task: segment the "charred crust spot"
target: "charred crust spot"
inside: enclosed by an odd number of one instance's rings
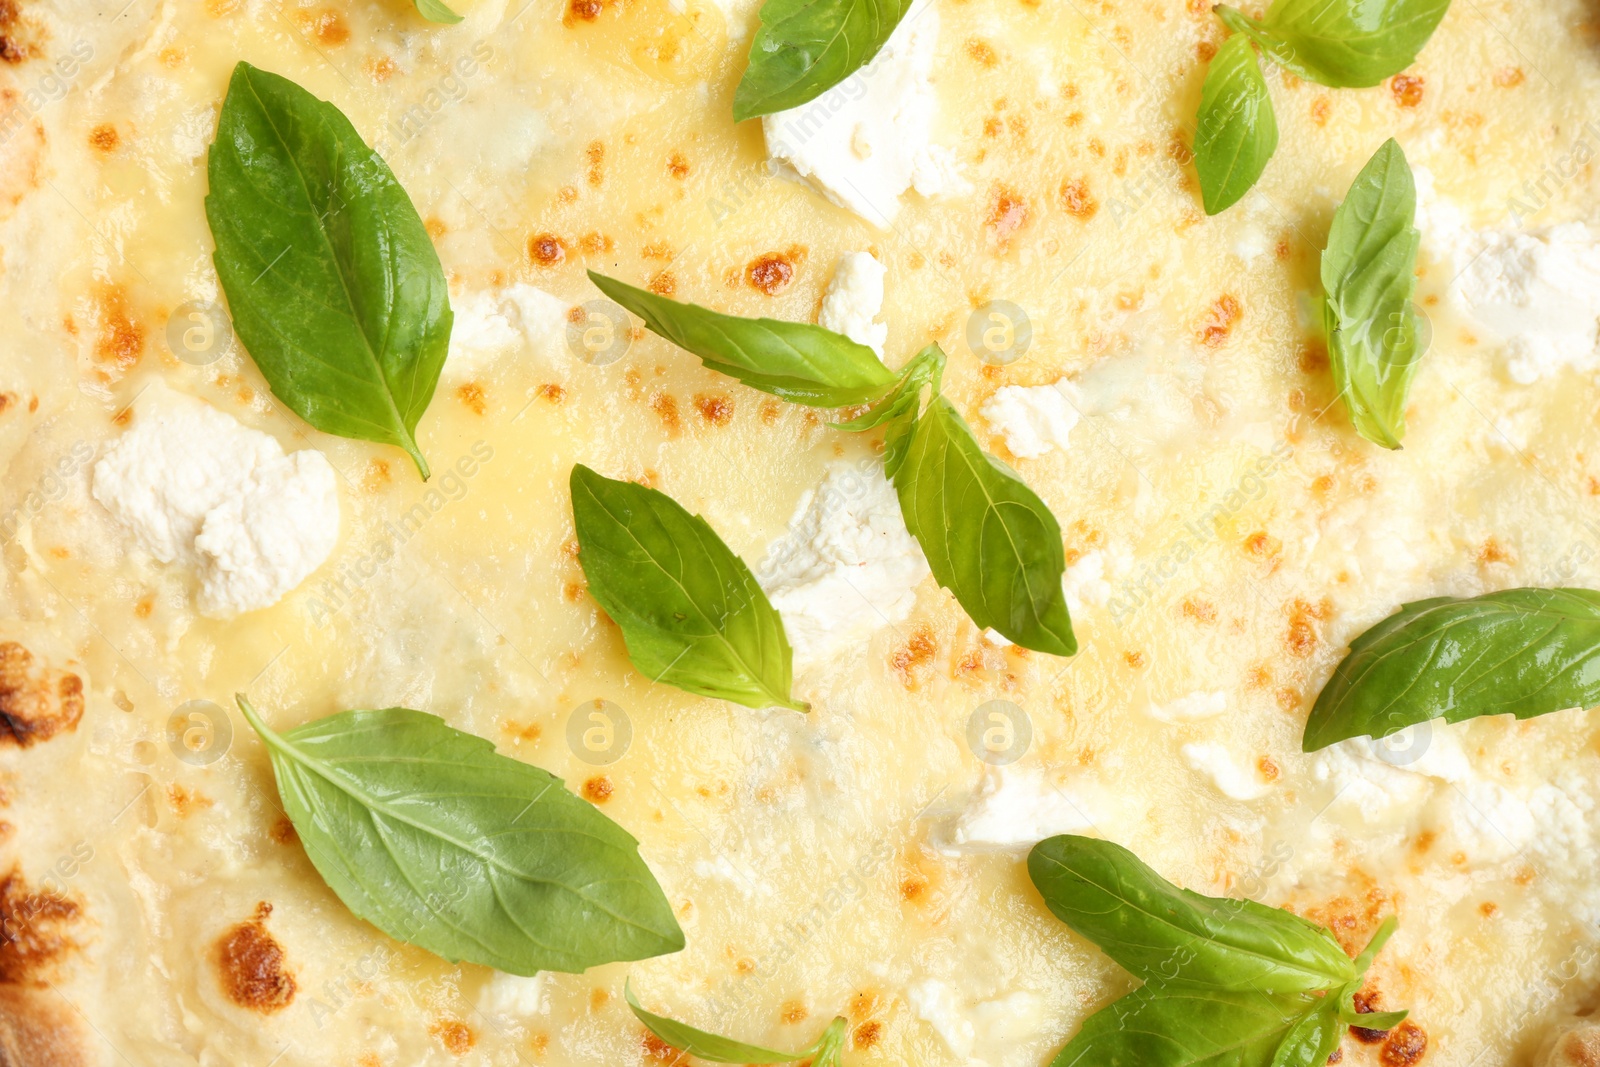
[[[778,402],[771,400],[763,400],[758,413],[762,423],[769,426],[775,424],[781,414],[781,406]]]
[[[568,394],[566,389],[558,383],[543,383],[537,389],[537,395],[542,399],[552,404],[558,405],[564,402]]]
[[[794,265],[787,253],[770,253],[749,262],[745,270],[745,279],[751,287],[769,296],[773,296],[785,289],[793,281]]]
[[[1424,77],[1399,74],[1391,78],[1389,87],[1397,106],[1404,108],[1414,108],[1422,101],[1424,93]]]
[[[603,6],[600,0],[571,0],[568,7],[568,17],[565,21],[570,25],[574,21],[594,22],[602,12]]]
[[[993,46],[987,42],[973,37],[967,41],[965,45],[966,54],[975,62],[990,69],[998,65],[999,58]]]
[[[1379,1052],[1380,1063],[1387,1067],[1409,1067],[1423,1059],[1426,1053],[1428,1043],[1426,1031],[1407,1019],[1388,1034]]]
[[[1296,599],[1289,607],[1289,624],[1285,639],[1286,649],[1298,657],[1308,657],[1315,649],[1320,639],[1320,634],[1315,622],[1326,620],[1331,612],[1330,606],[1326,602],[1315,607],[1303,600]]]
[[[611,797],[614,791],[614,785],[607,775],[596,775],[585,781],[582,788],[583,796],[592,803],[599,804],[604,802]]]
[[[649,291],[661,296],[672,296],[676,291],[676,278],[670,271],[663,270],[655,274],[646,285]]]
[[[855,1048],[862,1050],[871,1048],[878,1044],[882,1037],[882,1025],[880,1021],[873,1020],[861,1024],[855,1030],[852,1036],[852,1043]]]
[[[77,903],[49,889],[31,890],[19,870],[14,868],[0,882],[0,985],[40,985],[48,983],[51,971],[62,957],[80,946],[69,929],[82,915]]]
[[[223,991],[237,1006],[264,1014],[271,1014],[281,1010],[292,1002],[297,990],[296,980],[285,968],[285,954],[281,946],[266,929],[265,922],[272,910],[270,903],[259,902],[252,918],[230,928],[217,942],[215,955]]]
[[[1310,107],[1310,115],[1314,123],[1319,127],[1325,126],[1330,116],[1331,108],[1331,101],[1327,95],[1319,95],[1312,100]]]
[[[24,749],[62,733],[73,731],[81,719],[84,708],[83,683],[78,675],[62,671],[35,667],[33,654],[18,642],[0,642],[0,744],[10,742]]]
[[[679,152],[673,152],[669,158],[667,167],[669,173],[674,179],[681,180],[685,179],[690,172],[690,164],[684,155]]]
[[[270,838],[277,844],[286,846],[298,842],[298,835],[291,820],[284,816],[280,816],[274,823],[269,832]]]
[[[1146,663],[1146,657],[1142,651],[1134,650],[1130,650],[1124,653],[1124,660],[1128,667],[1135,669],[1141,668]]]
[[[28,47],[9,34],[0,34],[0,60],[11,65],[19,64],[27,60],[29,54]]]
[[[693,402],[696,409],[702,419],[711,424],[718,426],[726,426],[733,416],[733,400],[725,394],[710,394],[702,393],[695,396]]]
[[[649,1030],[645,1030],[641,1032],[640,1047],[643,1054],[646,1059],[656,1063],[667,1064],[679,1062],[686,1058],[682,1053]]]
[[[429,1028],[429,1032],[439,1039],[445,1050],[457,1057],[464,1055],[472,1049],[476,1042],[476,1034],[466,1023],[455,1019],[438,1019]]]
[[[585,147],[585,157],[587,166],[586,179],[590,186],[598,186],[603,183],[604,177],[605,146],[601,140],[595,140]]]
[[[1062,206],[1067,213],[1075,218],[1086,220],[1093,217],[1098,209],[1098,203],[1090,193],[1086,178],[1064,180],[1060,188],[1060,199]]]
[[[565,259],[567,250],[565,242],[554,234],[540,233],[529,238],[528,247],[529,255],[533,262],[541,266],[550,267],[560,264]]]
[[[1243,315],[1243,309],[1237,298],[1230,294],[1225,293],[1213,302],[1198,331],[1199,342],[1208,347],[1218,347],[1224,343]]]
[[[1182,601],[1181,610],[1184,617],[1196,622],[1204,624],[1213,624],[1217,618],[1216,606],[1207,600],[1191,597]]]
[[[794,1001],[789,1001],[782,1006],[780,1017],[785,1024],[793,1025],[803,1021],[808,1017],[809,1013],[804,1004]]]
[[[1197,44],[1196,49],[1197,58],[1202,62],[1209,62],[1215,55],[1217,51],[1217,46],[1213,42],[1207,41],[1202,41]]]
[[[1495,536],[1489,536],[1477,552],[1476,561],[1481,566],[1503,563],[1510,564],[1515,562],[1515,557]]]
[[[1493,73],[1492,80],[1494,85],[1501,88],[1513,88],[1521,85],[1525,80],[1525,73],[1518,67],[1499,68]]]
[[[114,151],[120,143],[120,138],[116,127],[110,123],[103,123],[94,127],[90,132],[88,139],[90,145],[98,151],[106,153]]]

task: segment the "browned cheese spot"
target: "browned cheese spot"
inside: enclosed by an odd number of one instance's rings
[[[84,711],[83,683],[80,677],[74,673],[34,666],[33,654],[18,642],[0,642],[0,744],[9,743],[25,748],[75,729]]]
[[[215,955],[223,991],[238,1006],[264,1014],[273,1014],[291,1004],[297,990],[296,980],[286,969],[285,954],[281,946],[266,929],[265,922],[272,912],[271,904],[259,902],[252,918],[234,925],[217,941]]]

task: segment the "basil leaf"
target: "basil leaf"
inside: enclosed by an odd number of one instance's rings
[[[449,24],[460,23],[464,17],[456,13],[439,0],[414,0],[415,8],[424,18],[434,22]]]
[[[343,113],[288,80],[241,62],[235,67],[209,155],[206,212],[215,244],[214,261],[237,333],[280,401],[324,433],[400,446],[411,455],[424,479],[429,471],[415,439],[415,429],[432,396],[447,352],[452,319],[443,269],[419,215],[383,160],[366,146]]]
[[[1453,723],[1480,716],[1509,714],[1524,719],[1564,709],[1600,705],[1600,593],[1576,588],[1543,589],[1519,588],[1463,599],[1443,597],[1408,603],[1356,639],[1315,702],[1303,735],[1303,750],[1309,752],[1355,736],[1381,737],[1437,717]]]
[[[1295,993],[1322,990],[1356,979],[1356,967],[1327,930],[1287,912],[1250,901],[1208,897],[1172,885],[1126,849],[1111,842],[1070,835],[1049,838],[1033,847],[1028,860],[1029,875],[1052,913],[1134,975],[1146,981],[1276,993]]]
[[[1405,427],[1404,406],[1423,351],[1412,298],[1416,284],[1414,270],[1420,235],[1413,225],[1416,198],[1412,174],[1400,146],[1390,138],[1362,169],[1335,215],[1321,262],[1325,322],[1334,377],[1357,432],[1370,441],[1391,449],[1399,448]]]
[[[686,943],[669,904],[638,852],[637,840],[547,772],[496,753],[491,742],[451,728],[436,716],[402,708],[346,711],[278,734],[267,728],[246,698],[238,695],[239,709],[266,744],[285,810],[319,874],[352,912],[390,935],[454,962],[464,959],[519,975],[555,970],[577,973],[595,965],[677,952]]]
[[[1227,26],[1256,40],[1274,60],[1303,78],[1335,88],[1373,87],[1409,66],[1430,38],[1449,7],[1449,0],[1277,0],[1262,21],[1257,21],[1230,7],[1219,6],[1214,10]]]
[[[937,395],[912,426],[893,480],[907,527],[922,547],[936,581],[952,592],[978,628],[991,628],[1022,647],[1058,655],[1073,655],[1077,650],[1062,586],[1064,555],[1059,524],[1043,502],[1008,466],[983,451],[968,426],[949,401]]]
[[[591,271],[589,277],[608,297],[643,319],[648,329],[700,357],[706,368],[734,377],[750,387],[802,404],[824,407],[838,407],[874,401],[897,381],[871,349],[816,325],[762,318],[750,319],[727,315],[694,305],[669,300]]]
[[[777,706],[806,712],[809,706],[791,698],[791,651],[781,619],[747,567],[700,516],[692,515],[664,493],[636,484],[608,479],[582,465],[574,466],[570,482],[580,561],[593,597],[622,630],[631,661],[646,676],[696,694],[733,701],[754,708]]]
[[[1153,986],[1145,985],[1092,1014],[1053,1060],[1050,1067],[1266,1067],[1280,1063],[1312,1064],[1308,1058],[1289,1056],[1321,1035],[1309,1033],[1303,1024],[1321,1005],[1319,1000],[1307,994],[1271,994],[1255,991]],[[1285,1050],[1286,1058],[1279,1060],[1280,1050]]]
[[[836,1062],[844,1040],[847,1020],[837,1016],[813,1045],[798,1052],[784,1052],[741,1042],[692,1027],[677,1021],[645,1011],[631,990],[631,984],[625,982],[625,997],[634,1014],[652,1033],[672,1047],[690,1055],[714,1062],[741,1064],[779,1064],[814,1056],[813,1067],[823,1067]]]
[[[1274,1053],[1269,1067],[1326,1067],[1330,1056],[1338,1046],[1342,1030],[1337,998],[1327,995],[1290,1029]]]
[[[887,425],[885,460],[885,474],[892,478],[903,461],[911,430],[920,407],[923,390],[930,386],[937,394],[947,358],[936,342],[927,346],[903,368],[899,383],[867,412],[855,419],[833,425],[842,430],[860,432]]]
[[[1258,181],[1278,143],[1278,131],[1271,99],[1249,36],[1236,33],[1224,43],[1212,60],[1202,88],[1194,144],[1195,162],[1206,213],[1214,216],[1237,202]]]
[[[912,0],[766,0],[760,12],[761,25],[752,42],[747,68],[736,89],[733,108],[735,122],[797,107],[821,95],[867,64],[882,49],[909,8]]]

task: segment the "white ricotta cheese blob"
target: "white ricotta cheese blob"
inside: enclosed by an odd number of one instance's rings
[[[931,80],[939,25],[938,15],[928,0],[913,5],[874,60],[835,87],[802,106],[763,117],[763,130],[770,158],[835,203],[882,228],[888,228],[900,209],[900,196],[911,187],[924,196],[960,195],[970,190],[949,152],[930,144],[937,99]]]
[[[525,977],[495,970],[490,980],[483,987],[478,998],[478,1008],[484,1015],[515,1020],[541,1014],[545,977],[543,973]]]
[[[925,979],[906,987],[906,1000],[919,1018],[928,1023],[956,1057],[966,1063],[980,1065],[991,1061],[974,1055],[974,1049],[981,1043],[988,1054],[1002,1056],[1001,1062],[1009,1060],[1004,1047],[1034,1037],[1044,1025],[1044,999],[1028,990],[1018,990],[974,1004],[968,1011],[963,1009],[963,999],[951,985],[935,979]]]
[[[819,326],[848,337],[857,343],[870,347],[882,360],[888,329],[887,324],[874,322],[883,306],[886,267],[869,252],[850,252],[843,255],[825,293],[817,320]]]
[[[332,552],[338,541],[340,516],[336,476],[323,453],[310,448],[287,456],[273,436],[248,428],[207,403],[156,384],[139,399],[134,426],[116,441],[94,468],[92,494],[153,558],[163,563],[179,562],[194,568],[200,581],[197,606],[205,616],[224,618],[273,605],[319,567]]]
[[[534,286],[521,282],[496,290],[477,290],[452,297],[454,317],[445,372],[453,377],[464,377],[484,372],[499,356],[511,351],[530,350],[549,362],[557,362],[565,348],[568,303]]]
[[[1504,350],[1506,375],[1519,384],[1533,384],[1569,367],[1586,373],[1600,368],[1600,236],[1583,223],[1574,222],[1536,230],[1471,228],[1459,207],[1434,193],[1432,174],[1420,167],[1416,173],[1418,192],[1417,224],[1424,237],[1424,247],[1448,270],[1450,294]]]
[[[1045,838],[1061,834],[1080,833],[1095,828],[1091,805],[1085,798],[1050,783],[1037,769],[1014,767],[988,767],[970,802],[944,833],[940,848],[948,854],[1005,851],[1024,851]]]
[[[1147,709],[1151,717],[1166,723],[1180,723],[1197,721],[1214,717],[1226,710],[1227,704],[1226,694],[1222,691],[1195,691],[1161,705],[1152,702]]]
[[[1002,386],[979,409],[993,433],[1002,437],[1009,451],[1018,458],[1029,459],[1040,457],[1058,447],[1065,450],[1071,432],[1081,418],[1071,399],[1072,385],[1064,378],[1050,386]]]
[[[879,629],[905,620],[914,606],[917,586],[930,572],[922,551],[906,529],[894,488],[886,477],[881,462],[854,463],[834,463],[818,487],[803,496],[786,533],[771,545],[756,577],[783,619],[798,670],[828,663],[841,652],[864,643]]]
[[[1244,801],[1258,799],[1273,788],[1252,768],[1241,764],[1226,746],[1215,742],[1184,744],[1181,749],[1181,755],[1190,768],[1207,777],[1219,792],[1233,799]]]

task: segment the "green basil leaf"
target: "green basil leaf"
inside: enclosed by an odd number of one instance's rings
[[[925,388],[931,387],[934,393],[938,393],[946,357],[936,342],[927,346],[903,368],[899,383],[867,412],[857,418],[833,425],[844,431],[860,432],[887,425],[885,459],[885,474],[892,478],[902,463]]]
[[[790,697],[792,654],[781,619],[743,561],[729,549],[706,522],[657,490],[604,477],[582,465],[574,466],[570,481],[580,561],[593,597],[621,628],[631,661],[646,676],[696,694],[733,701],[751,707],[778,706],[806,712],[809,706]]]
[[[637,850],[637,840],[547,772],[496,753],[489,741],[451,728],[436,716],[402,708],[345,711],[278,734],[268,728],[242,694],[238,706],[267,747],[285,810],[319,874],[353,913],[392,936],[455,962],[463,959],[524,976],[546,969],[578,973],[591,966],[676,952],[686,943],[668,902]]]
[[[979,628],[992,628],[1019,646],[1065,657],[1077,649],[1063,590],[1064,555],[1059,524],[1043,502],[1008,466],[982,450],[969,427],[947,399],[937,395],[911,426],[893,480],[908,529],[921,545],[937,583],[950,590]]]
[[[1290,1029],[1274,1053],[1269,1067],[1326,1067],[1329,1058],[1338,1046],[1342,1030],[1337,998],[1330,995],[1320,1001]]]
[[[383,160],[366,146],[343,113],[291,82],[241,62],[235,67],[209,155],[206,212],[215,244],[214,261],[236,330],[276,397],[312,426],[330,434],[400,446],[411,455],[424,479],[429,471],[415,439],[416,426],[431,399],[447,352],[452,320],[443,268],[416,209]]]
[[[1215,10],[1224,23],[1237,32],[1252,36],[1278,63],[1302,77],[1334,88],[1357,88],[1374,86],[1409,67],[1434,32],[1449,6],[1449,0],[1277,0],[1262,21],[1254,20],[1233,8],[1219,5]]]
[[[439,0],[414,0],[415,8],[424,18],[434,22],[449,24],[460,23],[464,17],[456,13]]]
[[[648,329],[699,357],[707,368],[733,377],[749,386],[799,404],[823,407],[849,406],[877,400],[897,379],[871,349],[819,326],[764,318],[750,319],[727,315],[694,305],[673,301],[590,271],[589,277],[608,297],[643,319]]]
[[[1321,1030],[1304,1027],[1307,1017],[1318,1012],[1322,1001],[1308,994],[1272,994],[1251,990],[1224,990],[1147,984],[1093,1013],[1053,1060],[1050,1067],[1271,1067],[1280,1062],[1313,1067],[1303,1053],[1296,1059],[1293,1053],[1320,1038]]]
[[[1317,698],[1305,728],[1302,747],[1307,753],[1355,736],[1381,737],[1436,717],[1454,723],[1475,717],[1508,714],[1524,719],[1564,709],[1600,705],[1600,593],[1588,590],[1519,588],[1463,599],[1443,597],[1409,603],[1358,637]]]
[[[1250,901],[1208,897],[1172,885],[1126,849],[1111,842],[1070,835],[1049,838],[1033,847],[1028,860],[1029,875],[1053,914],[1133,974],[1147,982],[1278,993],[1312,992],[1343,984],[1359,977],[1354,964],[1327,930],[1290,913]]]
[[[1412,174],[1400,146],[1391,138],[1377,151],[1358,176],[1335,214],[1321,262],[1325,320],[1333,375],[1357,431],[1368,440],[1391,449],[1399,448],[1405,427],[1403,409],[1424,349],[1412,300],[1416,285],[1414,270],[1420,235],[1413,225],[1416,198]]]
[[[692,1027],[669,1018],[651,1013],[643,1009],[631,989],[631,984],[625,983],[625,997],[634,1014],[652,1033],[672,1047],[686,1053],[712,1062],[742,1064],[778,1064],[813,1057],[813,1067],[823,1067],[837,1061],[847,1026],[847,1019],[836,1017],[814,1044],[799,1052],[784,1052],[741,1042]]]
[[[821,95],[867,64],[882,49],[909,8],[912,0],[766,0],[760,11],[760,26],[752,41],[747,68],[736,89],[733,107],[735,122],[797,107]]]
[[[1278,131],[1271,99],[1250,38],[1237,33],[1224,43],[1212,60],[1202,88],[1194,146],[1195,162],[1206,213],[1214,216],[1237,202],[1259,179],[1278,144]]]

